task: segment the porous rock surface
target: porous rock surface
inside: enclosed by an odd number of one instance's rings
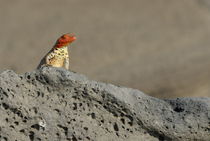
[[[42,69],[20,75],[10,70],[3,71],[0,75],[0,140],[3,141],[89,141],[139,141],[143,140],[150,141],[177,140],[210,140],[210,98],[191,98],[169,99],[163,100],[148,96],[137,90],[112,85],[89,80],[84,76],[59,68],[45,67]]]

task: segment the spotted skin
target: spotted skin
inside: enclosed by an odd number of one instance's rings
[[[69,35],[64,34],[64,35],[59,38],[56,43],[54,47],[47,53],[41,61],[37,68],[39,69],[40,68],[43,66],[49,66],[58,67],[62,67],[66,69],[69,69],[69,60],[68,45],[76,39],[75,36]],[[66,42],[65,39],[67,39],[68,40]],[[65,36],[67,36],[67,38],[66,37],[62,37]],[[72,37],[73,39],[69,38]]]
[[[46,63],[51,66],[58,67],[63,67],[67,69],[69,68],[69,59],[68,48],[66,47],[61,48],[55,49],[47,55],[46,59]]]

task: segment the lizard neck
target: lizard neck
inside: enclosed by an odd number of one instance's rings
[[[65,46],[61,48],[54,48],[53,51],[55,53],[58,55],[66,57],[68,56],[68,46]]]
[[[53,48],[53,51],[58,52],[68,51],[68,47],[66,46],[65,46],[61,48]]]

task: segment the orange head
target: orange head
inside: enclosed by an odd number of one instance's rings
[[[75,40],[76,40],[76,38],[74,34],[65,34],[63,35],[59,38],[58,39],[56,42],[55,46],[53,47],[56,48],[61,48],[67,46]]]

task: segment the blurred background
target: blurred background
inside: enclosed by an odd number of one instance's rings
[[[72,32],[77,35],[78,40],[71,45],[70,50],[70,66],[71,70],[84,74],[91,79],[115,84],[138,89],[150,95],[163,98],[186,97],[193,96],[197,97],[210,96],[210,0],[44,0],[38,0],[34,1],[30,0],[0,0],[0,70],[11,69],[18,73],[22,73],[32,71],[36,68],[40,60],[52,47],[59,36],[65,33]]]

